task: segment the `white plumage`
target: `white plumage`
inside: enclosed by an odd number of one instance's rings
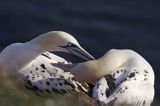
[[[23,79],[26,83],[28,88],[29,88],[36,91],[38,93],[42,93],[40,94],[59,92],[57,93],[74,92],[88,92],[89,88],[87,84],[84,83],[82,84],[75,80],[74,76],[69,72],[63,72],[65,71],[52,65],[54,63],[58,63],[60,62],[64,64],[68,64],[71,62],[68,62],[64,59],[58,56],[48,52],[46,52],[39,56],[31,62],[26,66],[19,71],[18,73],[21,78],[19,79]]]
[[[120,61],[122,61],[121,59],[125,59],[125,60],[122,65],[113,71],[109,74],[104,77],[100,80],[99,80],[93,90],[93,97],[100,101],[104,102],[105,103],[109,103],[113,106],[119,106],[123,105],[128,106],[150,106],[153,100],[154,96],[154,73],[152,68],[148,62],[145,59],[135,52],[130,50],[112,50],[108,52],[107,55],[107,56],[111,55],[114,60],[114,55],[117,59],[117,56],[115,55],[120,55]],[[109,87],[97,87],[97,84],[99,84],[99,86],[104,85],[106,86],[106,82],[108,86]],[[104,90],[105,90],[105,93],[104,94],[100,93]],[[102,97],[103,99],[105,95],[106,98],[102,100],[101,99]],[[115,62],[117,62],[116,59]]]
[[[48,51],[60,51],[74,54],[78,56],[87,60],[92,59],[94,59],[91,55],[84,50],[79,44],[76,39],[67,33],[59,31],[50,31],[52,32],[45,33],[30,41],[25,43],[15,43],[10,45],[1,52],[0,57],[0,67],[4,70],[17,76],[26,82],[27,87],[42,93],[52,93],[56,91],[60,92],[60,93],[77,91],[75,92],[78,92],[82,91],[87,92],[88,91],[88,87],[87,85],[83,86],[82,84],[75,80],[74,76],[70,73],[69,72],[65,72],[61,69],[52,65],[52,63],[56,63],[60,62],[64,64],[68,64],[70,62],[68,62],[64,59],[51,53],[47,52]]]
[[[70,71],[75,77],[78,81],[82,82],[95,83],[95,85],[93,89],[93,98],[98,101],[101,101],[107,104],[114,106],[150,106],[153,100],[154,96],[154,73],[152,68],[150,64],[141,56],[137,53],[131,50],[120,50],[112,49],[99,59],[85,62],[84,63],[80,63],[69,69],[66,71]],[[63,68],[63,64],[58,66],[62,68]],[[67,66],[65,65],[64,65],[65,68]]]

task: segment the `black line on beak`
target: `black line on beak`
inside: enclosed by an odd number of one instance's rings
[[[60,47],[68,49],[66,48],[70,47],[74,47],[78,48],[76,45],[70,42],[65,46],[58,46]]]

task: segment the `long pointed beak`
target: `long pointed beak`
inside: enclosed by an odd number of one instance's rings
[[[67,48],[69,52],[77,56],[86,60],[94,60],[95,58],[85,50],[81,47],[80,46],[78,47],[69,47]]]

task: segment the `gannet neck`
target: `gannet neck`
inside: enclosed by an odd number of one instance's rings
[[[87,83],[92,83],[97,80],[106,75],[108,75],[112,73],[118,71],[116,70],[127,69],[133,69],[135,68],[141,70],[145,68],[145,69],[153,71],[152,70],[152,69],[148,62],[145,59],[135,52],[131,50],[117,50],[113,49],[113,50],[108,51],[105,55],[98,59],[93,61],[89,61],[82,63],[79,64],[71,69],[71,73],[76,76],[77,80],[82,81],[89,82]],[[154,75],[151,76],[154,77]]]
[[[32,40],[25,43],[14,43],[10,45],[3,50],[0,55],[0,64],[5,70],[13,72],[16,71],[20,70],[22,68],[37,57],[44,52],[49,51],[61,51],[58,47],[58,49],[56,48],[59,42],[61,44],[65,43],[63,42],[62,41],[63,37],[61,37],[63,34],[63,32],[55,31],[51,32],[49,32],[41,35],[37,37]]]
[[[124,65],[128,58],[129,57],[125,57],[124,54],[120,53],[122,54],[116,53],[111,53],[111,51],[110,51],[105,54],[105,55],[100,58],[96,60],[89,61],[82,63],[80,63],[76,66],[71,69],[71,73],[76,76],[77,80],[80,81],[84,82],[93,83],[97,80],[106,75],[112,72],[123,65]]]
[[[98,74],[97,75],[98,65],[96,60],[91,60],[93,61],[89,61],[77,64],[76,66],[72,68],[70,72],[74,75],[77,80],[81,82],[93,83],[97,78]]]
[[[3,50],[0,54],[0,65],[3,66],[4,69],[10,72],[18,71],[19,70],[29,63],[30,62],[37,57],[42,53],[43,53],[43,51],[37,48],[35,48],[37,47],[28,43],[27,44],[25,43],[15,43],[8,46],[8,47]]]
[[[71,73],[76,76],[77,80],[80,81],[84,81],[90,83],[92,83],[104,76],[110,73],[114,70],[117,69],[117,68],[122,66],[126,62],[128,57],[123,54],[124,53],[119,53],[115,52],[112,50],[108,52],[105,55],[98,59],[93,61],[89,61],[82,63],[79,64],[73,68],[72,69]]]
[[[0,64],[8,71],[13,71],[14,73],[15,69],[17,71],[24,67],[26,65],[37,57],[44,52],[49,51],[61,51],[59,47],[58,49],[55,47],[58,47],[56,42],[63,43],[62,42],[62,41],[60,42],[60,37],[59,39],[54,36],[61,36],[60,32],[55,31],[54,33],[52,32],[46,33],[41,35],[37,37],[32,40],[25,43],[14,43],[10,45],[3,50],[0,55]]]

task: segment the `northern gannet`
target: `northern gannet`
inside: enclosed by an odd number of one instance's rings
[[[153,100],[154,96],[154,72],[150,64],[141,56],[137,53],[131,50],[123,50],[113,49],[109,51],[105,54],[105,55],[98,59],[85,62],[77,64],[71,67],[68,66],[70,65],[57,64],[54,65],[60,67],[63,69],[72,73],[78,81],[83,82],[91,83],[95,83],[95,85],[93,89],[93,93],[92,97],[96,100],[101,101],[107,104],[107,103],[111,103],[112,106],[150,106]]]
[[[76,39],[68,33],[60,31],[51,31],[49,32],[41,35],[25,43],[14,43],[5,48],[0,54],[0,67],[10,73],[15,74],[26,82],[27,86],[28,87],[37,91],[39,91],[42,93],[46,93],[44,92],[51,93],[56,91],[61,92],[80,91],[80,90],[87,91],[87,90],[82,84],[75,80],[74,76],[68,72],[65,72],[59,68],[56,67],[51,64],[54,63],[60,63],[66,64],[70,63],[68,62],[64,59],[58,56],[46,51],[60,51],[64,52],[71,53],[87,60],[91,60],[94,59],[92,56],[81,47]]]

